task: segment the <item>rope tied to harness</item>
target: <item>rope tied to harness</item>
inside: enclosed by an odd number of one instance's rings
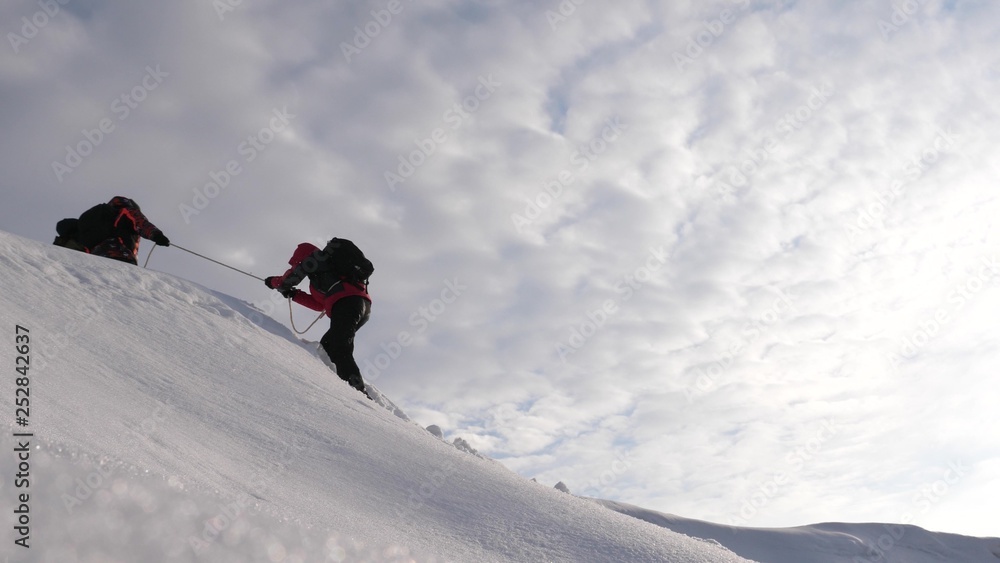
[[[296,327],[295,324],[292,311],[292,299],[288,297],[289,315],[290,321],[293,331],[298,335],[303,335],[311,329],[326,313],[321,312],[317,318],[304,330],[300,332]]]

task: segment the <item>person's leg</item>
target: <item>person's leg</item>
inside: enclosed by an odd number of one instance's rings
[[[91,250],[91,254],[129,263],[137,266],[137,260],[135,254],[128,249],[119,239],[114,238],[107,240],[96,246]]]
[[[367,303],[362,297],[352,296],[341,299],[331,308],[330,315],[331,324],[329,329],[320,340],[322,347],[336,367],[337,375],[356,389],[367,395],[364,382],[359,368],[353,356],[354,348],[354,338],[357,328],[367,320],[368,308]]]

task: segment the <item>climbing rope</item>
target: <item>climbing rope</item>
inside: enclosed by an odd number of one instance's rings
[[[194,255],[238,272],[258,280],[263,281],[265,279],[236,268],[223,263],[175,244],[171,244],[171,246]],[[303,331],[300,332],[295,325],[292,308],[292,299],[288,297],[289,313],[290,322],[294,332],[298,335],[302,335],[309,331],[325,314],[321,312],[319,316]],[[156,246],[155,244],[150,250],[143,267],[145,268],[148,263],[152,253]]]
[[[294,332],[298,335],[303,335],[311,329],[326,313],[321,312],[319,316],[303,331],[299,332],[295,325],[293,316],[292,311],[292,300],[290,297],[288,300],[289,310],[289,314],[290,322]]]
[[[143,266],[143,268],[146,268],[150,259],[151,255],[156,247],[157,245],[154,244],[147,255],[147,257]]]
[[[175,244],[171,244],[171,246],[199,257],[215,263],[261,281],[264,281],[264,278],[259,277],[255,275],[236,268],[223,263],[180,246]]]

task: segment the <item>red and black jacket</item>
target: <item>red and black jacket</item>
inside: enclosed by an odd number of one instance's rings
[[[134,255],[138,250],[140,237],[151,239],[159,229],[142,213],[137,203],[128,197],[116,196],[107,203],[97,205],[86,211],[80,217],[77,224],[76,241],[91,251],[101,244],[117,240]]]
[[[331,286],[323,291],[316,285],[314,277],[307,266],[311,257],[321,249],[309,243],[300,243],[289,260],[290,268],[283,274],[270,279],[270,286],[276,289],[283,286],[288,287],[294,287],[308,276],[310,280],[309,293],[299,291],[292,297],[293,301],[303,306],[316,311],[321,311],[328,315],[333,305],[339,300],[349,296],[359,296],[371,303],[371,298],[368,293],[366,285],[351,282],[346,279],[340,279],[331,284],[323,284]]]

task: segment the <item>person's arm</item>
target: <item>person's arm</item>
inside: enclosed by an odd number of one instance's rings
[[[306,273],[301,263],[287,270],[278,280],[278,288],[285,288],[290,289],[296,286],[306,277]]]
[[[324,304],[318,301],[308,292],[301,291],[288,284],[289,275],[293,273],[294,267],[281,276],[272,276],[264,279],[266,287],[277,290],[284,296],[303,306],[316,311],[325,311]]]
[[[298,290],[290,283],[296,279],[292,276],[297,268],[291,268],[280,276],[272,276],[264,279],[266,285],[270,288],[277,290],[284,296],[292,299],[295,303],[316,311],[325,311],[325,307],[323,303],[315,299],[311,293]],[[302,281],[300,277],[298,281]]]
[[[136,230],[142,237],[152,241],[158,245],[165,246],[169,246],[169,239],[144,215],[136,202],[129,198],[121,196],[116,196],[110,202],[113,206],[127,209],[133,219]]]
[[[311,293],[303,291],[295,290],[292,300],[296,303],[312,310],[321,312],[325,311],[325,307],[323,303],[315,299]]]
[[[282,288],[289,289],[293,288],[308,276],[307,265],[313,262],[311,258],[318,250],[315,246],[309,243],[300,243],[289,260],[290,267],[282,276],[277,276],[274,284],[274,288],[278,289]]]
[[[295,302],[303,306],[316,311],[325,311],[324,304],[313,297],[311,293],[301,291],[294,288],[308,275],[306,269],[303,265],[312,254],[317,251],[316,247],[308,243],[303,243],[298,246],[289,262],[291,267],[282,275],[265,278],[265,283],[268,287],[278,290],[285,296],[290,298]]]

